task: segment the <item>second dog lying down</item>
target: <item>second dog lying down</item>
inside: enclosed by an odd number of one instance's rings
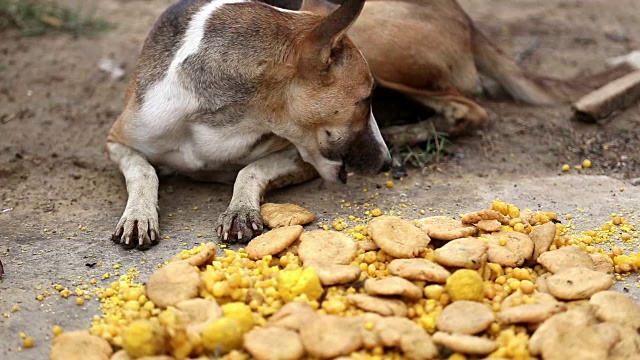
[[[449,133],[454,136],[484,123],[488,117],[486,111],[470,98],[479,82],[478,70],[501,84],[514,99],[529,104],[541,105],[554,103],[554,99],[525,76],[516,63],[488,40],[474,25],[472,21],[455,0],[368,0],[360,16],[348,33],[367,61],[374,77],[382,86],[405,94],[443,115],[449,123]],[[336,6],[324,0],[304,0],[299,10],[325,14],[331,11]],[[286,0],[278,0],[290,6],[295,6]]]
[[[261,3],[242,0],[180,0],[164,12],[148,36],[127,93],[126,107],[109,132],[107,147],[110,158],[117,163],[126,180],[128,200],[112,239],[128,248],[146,249],[159,240],[158,211],[158,178],[153,166],[166,166],[200,179],[234,182],[233,195],[227,210],[221,215],[216,226],[221,240],[246,242],[262,231],[263,225],[259,210],[261,198],[267,189],[305,181],[319,175],[330,181],[346,181],[348,171],[363,174],[374,174],[390,166],[390,155],[371,112],[370,102],[373,80],[364,58],[345,34],[363,8],[364,0],[348,0],[328,16],[283,10]]]

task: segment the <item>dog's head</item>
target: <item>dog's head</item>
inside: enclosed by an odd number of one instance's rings
[[[317,5],[323,0],[314,0],[312,4],[308,2],[300,9],[314,14],[314,26],[301,38],[292,55],[295,73],[287,91],[287,105],[291,120],[286,128],[280,135],[286,138],[296,146],[304,160],[312,164],[324,179],[346,181],[348,170],[359,174],[375,174],[390,167],[391,158],[371,111],[371,93],[374,82],[365,59],[346,34],[348,28],[356,19],[363,7],[365,0],[347,0],[334,11],[329,3],[321,10]]]

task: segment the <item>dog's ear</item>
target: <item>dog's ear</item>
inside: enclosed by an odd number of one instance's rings
[[[349,28],[355,21],[363,8],[365,0],[345,0],[344,3],[326,17],[318,24],[305,36],[300,45],[298,53],[298,67],[301,73],[312,75],[322,74],[326,72],[330,64],[330,58],[331,52],[334,47],[346,33]]]
[[[303,0],[299,11],[306,11],[327,16],[337,9],[338,5],[333,3],[326,0]]]

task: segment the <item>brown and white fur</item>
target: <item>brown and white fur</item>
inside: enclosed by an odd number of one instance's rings
[[[227,209],[218,219],[217,230],[220,239],[231,242],[246,242],[261,232],[263,225],[259,211],[260,201],[266,190],[308,180],[318,175],[329,181],[346,181],[347,171],[363,174],[374,174],[390,166],[390,155],[371,112],[370,99],[373,81],[365,59],[345,34],[362,9],[364,0],[348,0],[333,12],[323,15],[279,9],[263,3],[240,0],[180,0],[164,12],[149,34],[127,92],[125,109],[110,130],[107,146],[110,158],[117,163],[126,180],[129,201],[111,239],[129,248],[146,249],[159,241],[158,208],[158,179],[154,166],[165,166],[199,179],[234,183],[232,199]]]
[[[555,103],[555,99],[528,78],[513,60],[498,48],[481,32],[455,0],[368,0],[358,19],[347,33],[364,55],[376,80],[384,87],[406,94],[443,115],[449,123],[449,134],[455,135],[483,124],[487,118],[487,111],[470,98],[476,91],[480,72],[494,79],[516,100],[527,104],[542,105]],[[300,9],[323,14],[330,12],[336,5],[323,0],[304,0]],[[266,0],[280,3],[289,8],[295,0]]]

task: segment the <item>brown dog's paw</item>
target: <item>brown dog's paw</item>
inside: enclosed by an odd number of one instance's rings
[[[115,232],[111,237],[112,241],[120,244],[126,249],[136,248],[140,250],[147,250],[153,245],[157,244],[159,240],[159,230],[157,211],[150,211],[131,209],[126,209],[116,228]]]
[[[249,206],[236,206],[230,205],[228,209],[219,217],[217,231],[218,236],[221,241],[231,243],[248,243],[254,237],[262,233],[263,229],[263,222],[260,214],[260,210]]]

